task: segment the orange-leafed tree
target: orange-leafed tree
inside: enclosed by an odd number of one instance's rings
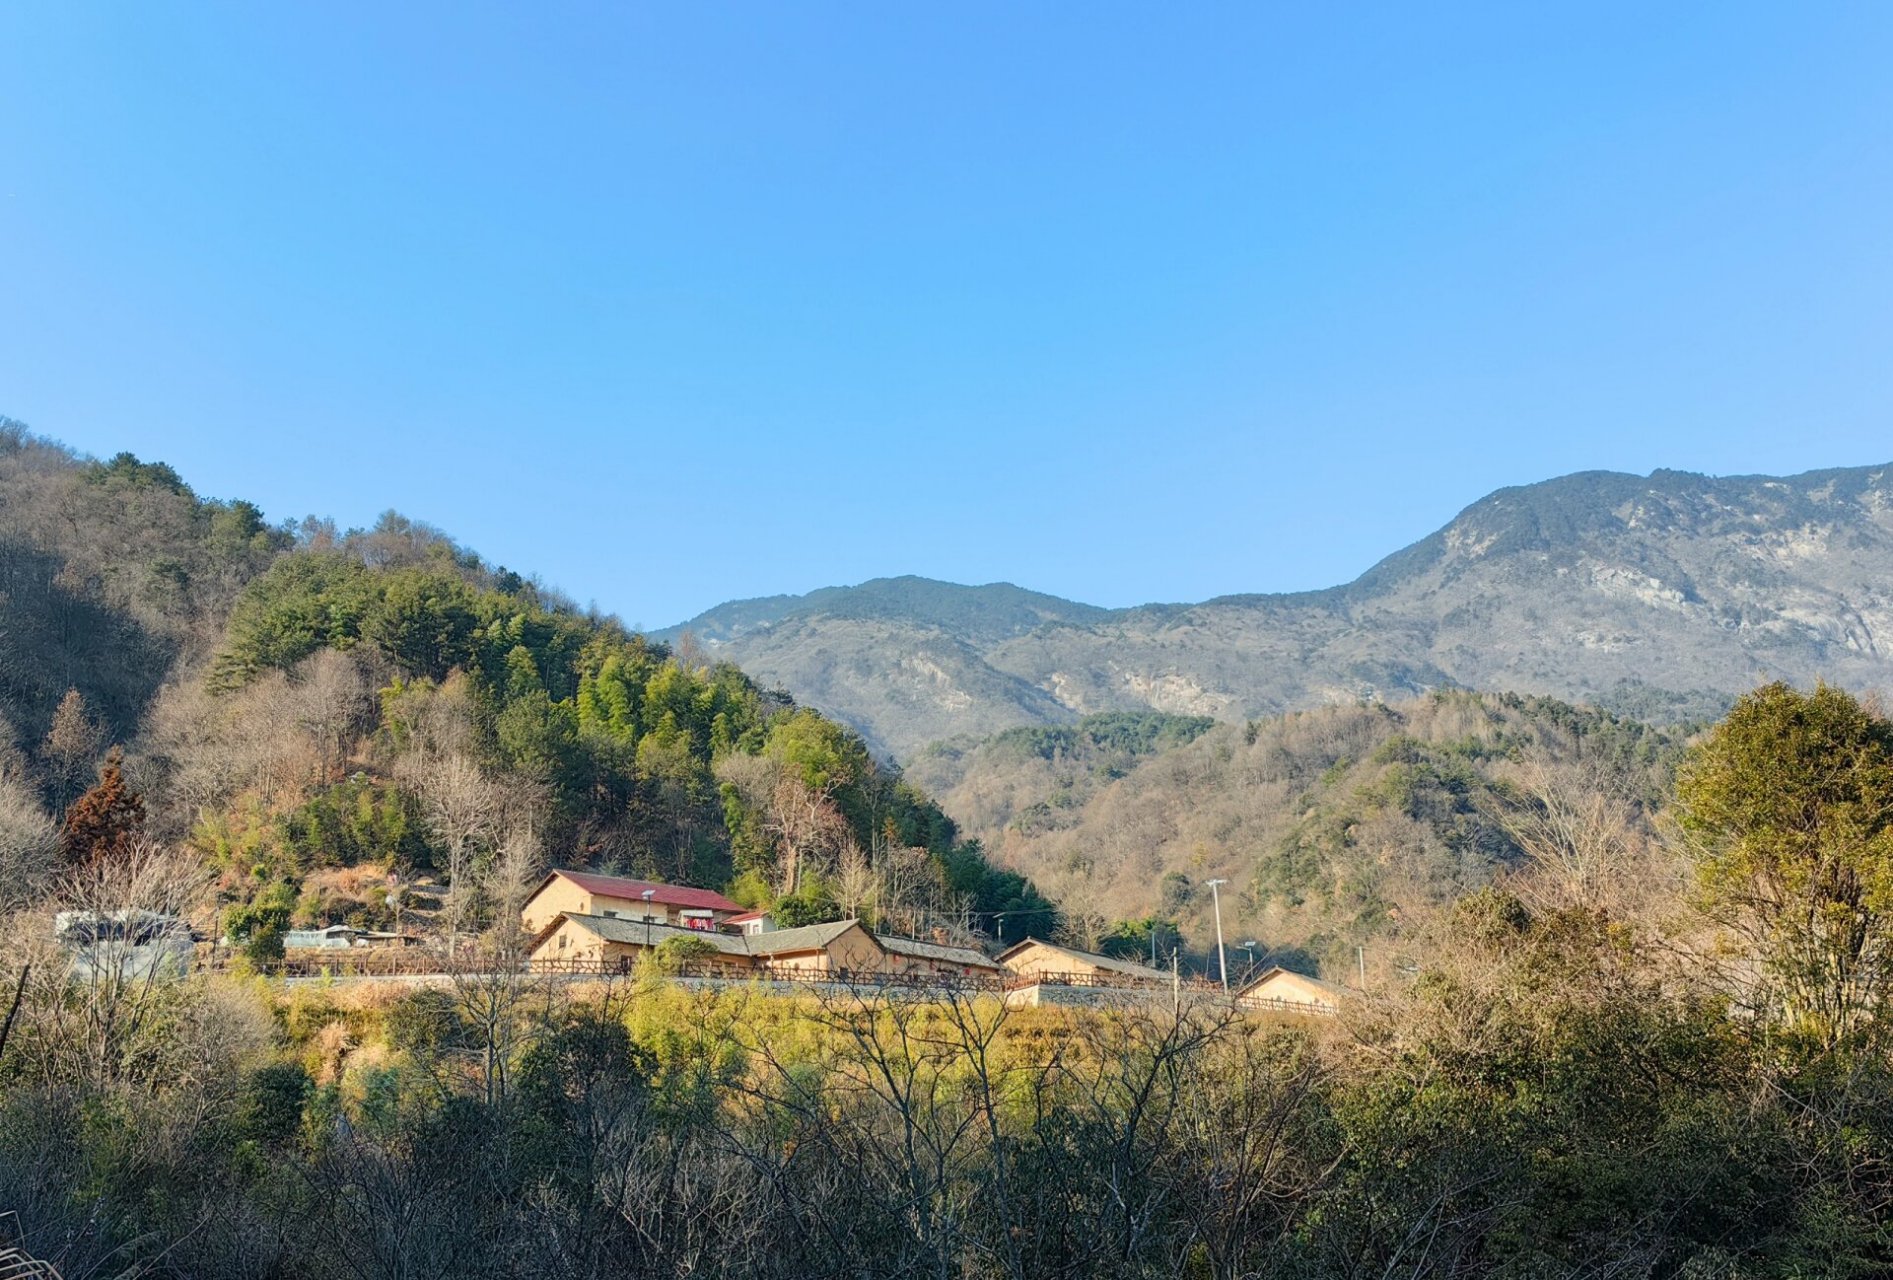
[[[129,852],[144,823],[145,809],[143,798],[129,787],[123,775],[121,750],[115,746],[108,754],[100,769],[97,783],[73,802],[66,812],[62,835],[62,843],[66,859],[74,865],[85,865],[103,858],[122,857]]]

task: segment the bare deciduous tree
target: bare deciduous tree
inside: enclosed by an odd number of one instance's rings
[[[1590,761],[1560,762],[1537,755],[1521,763],[1512,777],[1518,796],[1517,803],[1494,805],[1499,822],[1532,862],[1532,874],[1515,885],[1521,896],[1541,907],[1569,906],[1628,909],[1653,888],[1652,879],[1663,877],[1663,868],[1654,863],[1648,822],[1615,773]]]
[[[9,912],[38,900],[48,888],[58,861],[59,829],[41,808],[32,790],[17,779],[0,777],[0,913]]]
[[[102,1088],[127,1078],[147,1078],[165,1059],[166,1036],[157,1030],[179,1004],[179,974],[190,964],[190,939],[182,917],[203,897],[210,875],[195,857],[140,838],[123,856],[96,860],[72,869],[55,890],[55,903],[72,921],[62,946],[38,928],[29,1006],[40,1030],[33,1038],[43,1079],[80,1079]]]
[[[491,910],[491,930],[496,933],[515,935],[521,930],[521,913],[528,898],[539,883],[546,871],[544,852],[534,828],[530,824],[510,828],[499,841],[496,851],[482,878],[484,894]]]
[[[336,782],[359,738],[373,727],[376,672],[368,656],[324,650],[301,663],[293,673],[269,672],[232,693],[214,694],[200,680],[184,679],[166,686],[160,693],[128,769],[140,790],[158,799],[152,817],[153,830],[162,837],[180,837],[204,812],[215,810],[246,791],[270,808],[299,800],[310,787]]]
[[[54,713],[49,730],[39,752],[54,808],[62,812],[90,783],[94,768],[105,745],[105,731],[90,715],[84,699],[76,688],[68,690]]]
[[[375,725],[374,685],[364,667],[365,659],[356,653],[324,648],[301,663],[291,675],[290,687],[297,710],[295,725],[312,743],[317,753],[319,779],[325,783],[337,781],[345,770],[352,745]]]
[[[502,1101],[509,1092],[512,1069],[522,1051],[542,1027],[554,997],[550,980],[527,973],[525,937],[518,927],[481,936],[472,945],[455,951],[450,959],[451,987],[459,1017],[472,1034],[473,1069],[485,1100],[491,1105]]]
[[[799,887],[804,870],[824,870],[838,854],[849,834],[847,821],[833,801],[833,787],[812,787],[790,767],[779,768],[770,795],[767,826],[776,841],[781,861],[780,876],[782,893],[794,893]]]
[[[441,758],[420,752],[402,756],[397,773],[403,784],[420,797],[429,826],[448,852],[447,928],[450,940],[455,938],[475,887],[468,873],[475,849],[496,835],[506,806],[504,787],[468,755],[458,753]]]

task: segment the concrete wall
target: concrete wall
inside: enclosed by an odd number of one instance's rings
[[[1175,998],[1172,991],[1155,987],[1129,988],[1105,987],[1079,987],[1054,983],[1017,987],[1005,993],[1005,1002],[1011,1007],[1034,1007],[1042,1005],[1093,1008],[1124,1008],[1161,1002],[1168,1003]]]

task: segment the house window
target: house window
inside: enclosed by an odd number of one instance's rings
[[[562,950],[567,948],[570,941],[569,936],[560,933],[558,940],[558,949]]]
[[[616,910],[607,910],[603,911],[603,915],[608,918],[618,918],[619,914]]]

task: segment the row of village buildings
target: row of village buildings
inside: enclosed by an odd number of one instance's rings
[[[522,907],[521,924],[529,939],[526,967],[535,973],[572,975],[629,973],[641,957],[664,948],[687,955],[691,977],[1003,988],[1029,1003],[1066,999],[1056,992],[1169,988],[1178,976],[1131,961],[1028,938],[992,955],[970,946],[876,932],[857,919],[778,929],[768,913],[751,910],[713,891],[572,870],[554,870],[538,885]],[[191,928],[179,917],[140,911],[109,913],[59,912],[54,928],[82,973],[108,967],[137,973],[184,972],[194,966]],[[285,941],[286,973],[358,972],[423,976],[441,969],[418,937],[338,926],[290,931]],[[1342,988],[1272,966],[1230,993],[1253,1007],[1332,1013],[1345,995]],[[392,970],[367,963],[334,963],[342,950],[364,961],[396,951],[412,961]]]
[[[892,978],[917,983],[998,983],[1013,987],[1108,989],[1170,987],[1175,975],[1133,962],[1028,938],[992,956],[970,947],[875,932],[856,919],[792,928],[776,928],[767,913],[750,910],[712,891],[577,871],[555,870],[543,880],[522,909],[522,924],[531,938],[528,964],[537,972],[606,972],[629,969],[641,956],[676,938],[696,941],[694,969],[706,976],[872,981]],[[1338,987],[1276,966],[1257,974],[1233,994],[1248,1003],[1326,1013],[1336,1010],[1345,992]]]

